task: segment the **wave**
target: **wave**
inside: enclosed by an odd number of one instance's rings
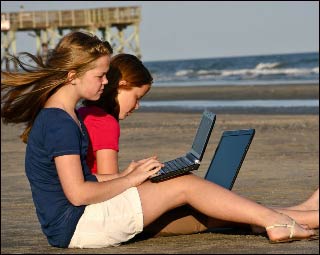
[[[254,68],[260,70],[269,69],[273,69],[273,68],[281,66],[281,63],[280,62],[277,62],[273,63],[260,63]]]
[[[277,81],[277,82],[288,81],[294,82],[309,81],[317,82],[319,79],[319,55],[317,51],[312,53],[288,54],[284,54],[238,57],[215,58],[199,59],[193,59],[169,61],[153,62],[146,63],[152,74],[156,83],[169,83],[171,84],[196,82],[200,83],[204,82],[219,83],[228,83],[232,82],[237,83],[244,81],[268,84]]]

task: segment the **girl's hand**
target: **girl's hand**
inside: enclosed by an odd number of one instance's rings
[[[129,167],[132,167],[132,170],[125,176],[128,180],[130,182],[131,186],[137,186],[144,182],[146,180],[151,176],[157,173],[164,165],[157,160],[156,161],[155,157],[152,157],[147,159],[136,162],[131,163],[127,169],[126,169],[127,171]]]
[[[148,160],[151,159],[155,159],[156,161],[157,157],[158,156],[153,156],[151,157],[137,161],[132,160],[132,161],[129,165],[125,170],[121,172],[120,176],[122,176],[122,177],[127,175],[132,172],[135,168],[144,163]]]
[[[154,159],[157,160],[157,156],[151,156],[151,157],[144,159],[142,159],[136,162],[140,163],[143,163],[150,159]]]

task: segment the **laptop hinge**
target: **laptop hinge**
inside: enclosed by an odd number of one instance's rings
[[[186,156],[190,161],[196,163],[194,164],[199,164],[200,162],[198,158],[196,157],[191,153],[187,153]]]

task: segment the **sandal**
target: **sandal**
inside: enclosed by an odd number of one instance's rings
[[[292,224],[276,224],[269,226],[266,227],[266,230],[273,229],[273,228],[282,227],[289,228],[290,230],[290,234],[288,238],[281,239],[277,240],[270,240],[270,243],[280,243],[296,241],[303,240],[309,240],[307,241],[314,240],[318,240],[319,238],[320,237],[315,235],[303,237],[294,237],[294,228],[296,223],[292,218]]]

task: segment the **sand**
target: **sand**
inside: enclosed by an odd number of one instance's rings
[[[237,114],[224,113],[218,114],[216,123],[200,168],[194,173],[200,176],[204,176],[220,137],[221,133],[225,130],[255,128],[256,134],[234,186],[233,191],[265,205],[272,206],[287,206],[303,201],[318,187],[319,179],[319,114],[267,114],[260,113],[250,114],[238,112]],[[109,253],[113,254],[128,253],[179,253],[183,254],[192,253],[241,253],[245,254],[276,253],[319,254],[319,241],[304,241],[275,245],[269,243],[267,238],[260,235],[256,236],[244,231],[233,229],[234,230],[172,237],[151,238],[146,240],[141,240],[116,247],[99,249],[69,250],[50,247],[45,237],[42,233],[36,216],[29,185],[24,172],[24,160],[25,146],[18,137],[22,130],[22,125],[1,125],[1,253]],[[124,169],[131,160],[156,155],[163,161],[183,154],[189,149],[196,131],[201,114],[194,112],[146,112],[141,109],[126,120],[121,122],[122,131],[120,141],[120,168]],[[287,90],[287,94],[294,98],[291,90]],[[191,94],[184,90],[184,94]]]
[[[319,100],[319,84],[283,84],[279,85],[258,85],[216,86],[196,86],[192,87],[188,86],[174,87],[161,87],[153,86],[149,93],[142,99],[148,101],[189,100],[220,100],[271,100],[285,100],[296,99],[304,100],[308,99]],[[207,106],[207,109],[219,114],[236,114],[240,113],[261,114],[319,114],[319,107],[233,107],[219,107]],[[141,109],[143,111],[156,112],[200,112],[204,109],[196,108],[164,107],[155,107],[145,107]]]
[[[146,100],[217,100],[234,99],[232,100],[249,99],[319,99],[319,84],[284,84],[280,85],[250,85],[218,86],[219,85],[211,86],[195,86],[191,87],[186,86],[176,87],[161,87],[153,86],[149,93],[143,98]]]

